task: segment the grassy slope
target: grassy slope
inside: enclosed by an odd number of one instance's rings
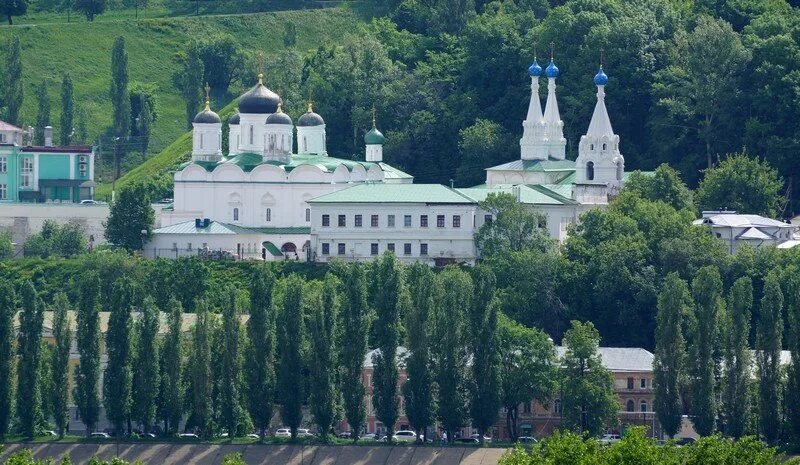
[[[60,75],[67,70],[71,73],[76,87],[75,101],[88,110],[89,135],[93,140],[111,124],[111,107],[108,95],[110,70],[110,51],[116,36],[125,35],[128,48],[130,81],[155,83],[159,88],[158,103],[159,118],[154,127],[150,153],[158,153],[185,132],[183,102],[170,81],[175,67],[172,58],[192,38],[211,33],[226,32],[235,36],[248,51],[262,50],[267,54],[283,47],[284,22],[291,21],[296,24],[299,50],[308,50],[328,41],[335,41],[361,21],[355,14],[345,9],[322,10],[296,11],[242,15],[188,17],[129,21],[107,21],[28,25],[0,28],[0,40],[4,44],[11,34],[19,35],[23,46],[23,70],[25,82],[25,98],[22,116],[24,124],[33,124],[37,112],[34,88],[43,79],[51,82],[52,122],[58,135],[60,112]]]

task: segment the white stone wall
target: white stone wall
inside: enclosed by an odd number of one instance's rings
[[[308,234],[274,234],[270,235],[255,233],[251,234],[156,234],[144,247],[143,256],[150,258],[176,258],[186,256],[195,256],[204,248],[214,251],[226,251],[235,256],[240,249],[243,259],[262,259],[263,242],[267,241],[271,242],[280,249],[283,245],[290,242],[296,245],[297,256],[291,254],[286,257],[276,257],[267,251],[266,256],[266,261],[289,259],[306,260],[306,254],[303,250],[303,246],[309,239]]]
[[[491,170],[486,172],[487,176],[486,181],[487,186],[491,188],[498,185],[507,184],[554,184],[566,176],[569,172],[543,172],[515,170]]]
[[[40,232],[45,220],[52,220],[61,225],[71,221],[80,224],[84,229],[87,239],[93,235],[96,246],[105,242],[103,222],[109,217],[109,205],[52,204],[18,203],[1,203],[0,208],[0,230],[9,230],[12,234],[12,241],[17,244],[17,249],[21,250],[22,246],[29,236]]]

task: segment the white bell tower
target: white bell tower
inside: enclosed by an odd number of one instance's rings
[[[210,109],[210,87],[206,84],[206,97],[204,110],[198,113],[193,120],[193,131],[192,138],[193,142],[192,157],[192,161],[201,161],[216,162],[220,160],[222,156],[222,123],[219,115]]]

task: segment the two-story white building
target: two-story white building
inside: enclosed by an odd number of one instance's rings
[[[739,247],[746,246],[757,248],[764,246],[776,246],[780,248],[791,248],[799,243],[795,238],[798,228],[793,224],[752,214],[739,214],[734,211],[704,211],[703,218],[693,221],[694,225],[707,228],[710,234],[726,243],[729,253],[734,254]]]

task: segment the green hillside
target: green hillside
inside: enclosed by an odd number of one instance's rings
[[[150,153],[159,153],[185,132],[183,102],[172,85],[171,76],[175,69],[173,58],[192,38],[215,33],[229,33],[238,39],[242,47],[249,51],[262,50],[267,55],[283,48],[284,23],[292,22],[297,26],[297,49],[308,50],[328,41],[335,41],[358,27],[362,20],[355,13],[343,8],[320,10],[294,11],[241,15],[209,16],[156,19],[107,21],[28,25],[0,28],[0,41],[5,44],[11,34],[19,35],[22,44],[25,101],[22,116],[23,124],[33,124],[36,116],[35,86],[43,79],[51,83],[52,124],[59,132],[61,73],[69,71],[75,83],[75,101],[87,110],[89,135],[94,141],[110,125],[112,112],[109,96],[110,52],[115,38],[120,35],[125,36],[128,50],[130,82],[152,83],[158,87],[158,121],[154,124]],[[111,152],[103,148],[101,156],[112,156]]]

